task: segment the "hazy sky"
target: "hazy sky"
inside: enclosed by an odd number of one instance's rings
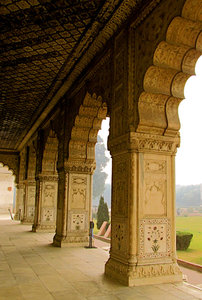
[[[185,97],[187,98],[182,101],[179,107],[179,113],[181,124],[180,135],[181,133],[181,145],[177,152],[176,161],[176,183],[182,185],[197,184],[202,183],[202,55],[198,61],[196,65],[196,76],[192,76],[187,82],[185,88]],[[100,136],[102,137],[107,148],[107,140],[109,124],[109,118],[108,118],[102,122],[102,130],[99,131]],[[109,175],[105,183],[111,183],[111,159],[105,170]],[[109,157],[109,152],[105,154]]]
[[[196,65],[196,76],[190,77],[185,86],[185,97],[187,98],[182,101],[179,107],[179,114],[181,125],[180,133],[181,135],[181,145],[177,152],[176,161],[176,183],[184,185],[191,184],[197,184],[202,183],[202,55],[198,61]]]

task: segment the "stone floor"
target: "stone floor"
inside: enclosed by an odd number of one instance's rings
[[[53,234],[41,233],[34,233],[30,232],[31,226],[18,224],[20,223],[6,219],[0,219],[0,300],[39,300],[85,300],[131,300],[129,299],[142,300],[175,300],[180,299],[185,300],[198,299],[202,299],[202,290],[193,287],[183,283],[177,284],[163,284],[129,288],[108,279],[103,275],[104,268],[104,264],[108,258],[108,252],[101,249],[69,248],[56,248],[51,245]]]

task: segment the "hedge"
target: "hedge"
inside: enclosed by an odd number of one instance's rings
[[[177,231],[176,234],[176,249],[179,250],[187,250],[190,244],[191,240],[193,236],[193,234],[188,232],[183,232]]]

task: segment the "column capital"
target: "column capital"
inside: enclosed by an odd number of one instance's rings
[[[178,134],[174,137],[159,135],[144,133],[134,132],[130,132],[126,134],[115,138],[110,138],[109,136],[108,146],[110,150],[112,156],[122,153],[130,151],[139,152],[145,152],[169,154],[171,155],[176,153],[177,147],[179,147],[180,143],[180,138]]]
[[[96,163],[95,160],[87,160],[83,161],[75,160],[69,160],[64,163],[64,165],[63,172],[68,173],[80,173],[93,174],[96,167]]]
[[[39,174],[37,175],[36,176],[36,180],[38,180],[42,182],[43,181],[58,181],[58,175],[56,174]]]

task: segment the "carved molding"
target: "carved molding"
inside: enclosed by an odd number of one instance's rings
[[[40,182],[49,181],[56,181],[57,183],[58,179],[58,175],[49,175],[39,174],[36,176],[36,180],[39,180]]]
[[[71,162],[67,161],[69,162],[66,162],[64,167],[65,171],[65,173],[71,172],[78,173],[82,173],[93,174],[96,167],[96,165],[95,161],[89,162],[91,163],[79,162],[80,161]]]
[[[115,277],[116,278],[130,286],[134,286],[136,282],[138,286],[138,279],[151,279],[156,277],[173,276],[177,275],[176,280],[176,281],[180,281],[182,276],[182,274],[177,263],[153,264],[144,266],[132,265],[125,264],[111,258],[110,258],[106,264],[105,267],[105,273],[109,276]]]
[[[112,139],[111,137],[108,142],[108,146],[112,155],[117,155],[122,152],[126,152],[129,150],[143,152],[155,152],[160,153],[175,154],[177,149],[178,146],[179,148],[180,140],[179,136],[175,137],[162,136],[151,134],[142,133],[130,132],[131,133]]]

